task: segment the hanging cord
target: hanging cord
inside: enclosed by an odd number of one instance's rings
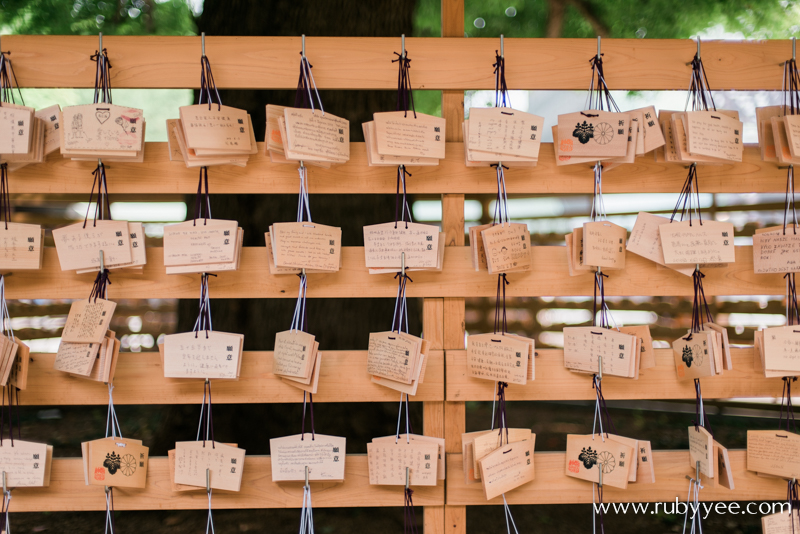
[[[392,327],[392,331],[409,333],[407,304],[406,297],[406,286],[408,281],[413,282],[406,272],[398,272],[395,276],[398,281],[398,288],[393,315]]]
[[[612,96],[608,87],[604,76],[602,54],[598,54],[590,59],[590,64],[592,68],[592,75],[585,105],[586,110],[596,109],[601,111],[618,112],[620,111]]]
[[[410,80],[410,64],[411,60],[408,57],[407,51],[403,50],[401,54],[393,53],[399,57],[391,61],[393,63],[397,62],[399,67],[398,74],[398,87],[397,94],[396,111],[403,111],[406,118],[410,108],[416,120],[416,114]]]
[[[508,333],[506,306],[506,286],[511,283],[507,280],[506,272],[498,275],[498,279],[495,314],[494,329],[494,334],[504,334]],[[501,310],[501,302],[502,304],[502,313]]]
[[[606,220],[607,217],[602,194],[602,164],[598,160],[593,169],[594,174],[593,189],[593,196],[590,217],[593,222],[599,220]]]
[[[210,380],[206,379],[204,383],[204,391],[201,406],[201,410],[196,441],[203,441],[203,447],[206,447],[206,441],[210,441],[213,449],[215,449],[215,442],[213,425],[213,421]]]
[[[508,90],[505,77],[505,58],[496,51],[496,62],[493,64],[495,77],[495,107],[510,107],[510,98],[508,94]]]
[[[106,486],[105,489],[106,513],[105,530],[105,534],[114,534],[115,530],[114,505],[113,502],[113,487]]]
[[[319,107],[324,117],[324,109],[313,77],[312,68],[306,56],[301,51],[300,73],[295,98],[294,107],[308,109],[315,110],[314,101],[311,91],[313,89]]]
[[[405,223],[405,228],[408,229],[408,223],[413,222],[411,211],[407,196],[406,180],[406,176],[411,177],[411,173],[407,171],[405,165],[399,165],[397,169],[397,183],[395,209],[395,229],[396,229],[399,221]],[[402,201],[400,191],[401,185],[402,183]]]
[[[11,207],[9,189],[9,172],[7,163],[2,163],[0,166],[0,211],[2,211],[2,217],[5,225],[5,229],[8,230],[8,226],[11,216]]]
[[[500,225],[510,224],[508,212],[508,202],[504,171],[509,168],[499,163],[497,164],[491,164],[490,166],[495,168],[498,188],[497,193],[493,218],[493,225],[502,224]]]
[[[795,58],[793,58],[784,62],[782,90],[783,96],[783,102],[782,106],[784,115],[794,115],[800,113],[800,76]]]
[[[313,442],[315,439],[315,427],[314,422],[313,399],[313,395],[310,393],[308,393],[308,405],[310,409],[310,424],[311,428],[312,440]],[[305,432],[306,408],[307,407],[306,398],[307,392],[304,391],[303,406],[303,410],[301,426],[301,441],[303,441]]]
[[[314,534],[313,515],[313,511],[311,497],[311,491],[310,484],[306,483],[303,487],[303,498],[301,512],[301,520],[299,534]]]
[[[306,302],[307,282],[307,278],[304,271],[297,275],[300,279],[299,290],[290,330],[307,332]]]
[[[693,222],[692,217],[696,215],[701,226],[703,224],[702,220],[696,163],[693,163],[689,168],[688,174],[678,198],[676,205],[670,218],[670,222],[674,221],[676,216],[680,215],[680,220],[684,221],[687,216],[691,227]]]
[[[704,487],[701,482],[699,470],[696,470],[696,474],[694,478],[686,475],[690,482],[687,497],[687,505],[683,528],[683,533],[686,534],[687,531],[686,526],[691,512],[691,522],[689,523],[690,529],[690,534],[702,534],[701,514],[698,513],[700,509],[699,498],[700,490]]]
[[[211,212],[210,199],[208,180],[208,166],[204,166],[200,168],[198,186],[195,202],[195,208],[193,225],[196,226],[198,219],[204,219],[204,224],[207,224],[207,220],[212,218]]]
[[[221,99],[215,83],[208,58],[204,54],[201,58],[201,78],[198,105],[207,104],[210,111],[213,103],[218,106],[218,111],[221,110]]]
[[[702,61],[696,53],[691,63],[692,69],[691,79],[686,102],[685,109],[688,110],[689,103],[691,100],[692,107],[692,111],[707,111],[711,110],[716,111],[715,103],[708,82],[705,70]]]
[[[416,518],[412,499],[413,491],[407,486],[404,491],[404,534],[417,534],[418,531]]]
[[[787,504],[789,505],[790,517],[790,522],[792,526],[792,533],[795,534],[795,524],[796,518],[800,513],[800,483],[795,479],[793,478],[788,480],[787,495]]]
[[[95,186],[97,186],[97,200],[95,203],[93,222],[93,226],[96,226],[97,220],[106,220],[111,218],[110,208],[105,167],[102,161],[98,160],[98,164],[96,168],[93,172],[94,177],[91,192],[83,227],[86,228],[95,190]]]
[[[689,335],[684,339],[688,341],[692,339],[692,334],[701,332],[704,328],[704,322],[714,322],[708,304],[705,297],[702,281],[705,275],[699,270],[699,265],[693,273],[694,294],[692,316],[692,326]],[[696,432],[702,425],[713,437],[713,431],[704,409],[704,404],[701,389],[700,379],[696,378],[694,381],[696,393],[696,416],[693,422]],[[691,364],[691,356],[683,356],[688,368]]]
[[[201,273],[201,281],[198,314],[193,330],[196,339],[201,331],[205,331],[207,339],[209,336],[209,332],[213,331],[213,327],[211,317],[209,287],[209,276],[216,276],[215,274],[209,273]]]
[[[410,419],[409,406],[408,395],[401,392],[398,416],[398,420],[396,434],[396,439],[395,443],[398,443],[400,436],[400,425],[402,417],[403,408],[404,404],[404,394],[405,396],[405,400],[406,416],[405,421],[406,433],[405,431],[407,443],[410,443],[410,434],[413,434],[413,429],[411,425]]]
[[[312,222],[310,210],[308,186],[308,173],[307,169],[302,163],[298,168],[300,183],[297,213],[297,222]]]
[[[0,51],[0,107],[4,103],[9,103],[16,104],[16,100],[14,94],[14,89],[17,89],[17,95],[24,106],[24,100],[15,75],[10,57],[11,52],[4,52]]]
[[[788,432],[796,432],[795,418],[793,413],[792,394],[792,383],[797,381],[797,377],[783,377],[783,387],[781,401],[779,425],[779,429],[783,430],[783,425],[784,405],[786,410],[786,421],[785,430]]]
[[[104,47],[101,51],[96,51],[94,55],[90,56],[90,60],[97,62],[96,72],[96,76],[94,92],[94,104],[102,103],[107,104],[112,104],[110,81],[109,71],[112,67],[108,58],[107,50]]]

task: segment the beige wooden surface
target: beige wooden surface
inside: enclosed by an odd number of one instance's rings
[[[506,400],[595,400],[595,393],[592,387],[592,375],[569,371],[564,367],[563,350],[539,349],[535,359],[536,378],[525,385],[512,385],[506,388]],[[641,370],[638,381],[605,375],[603,379],[603,393],[606,400],[619,399],[631,400],[640,399],[695,399],[694,381],[690,380],[678,381],[676,374],[672,349],[656,349],[656,368]],[[782,378],[766,378],[753,370],[753,348],[749,347],[732,349],[733,369],[717,376],[704,378],[701,383],[704,399],[720,399],[780,396],[783,385]],[[494,395],[495,382],[467,376],[466,350],[446,350],[447,379],[447,401],[491,401]]]
[[[495,297],[497,278],[485,272],[477,272],[472,268],[469,247],[446,247],[443,272],[425,271],[413,272],[407,290],[407,297]],[[567,270],[566,248],[557,246],[532,247],[533,269],[529,272],[508,274],[507,296],[572,296],[591,295],[593,290],[593,273],[570,277]],[[244,247],[242,251],[240,270],[235,272],[223,272],[209,281],[211,298],[296,298],[296,276],[268,274],[266,247]],[[397,284],[392,275],[367,275],[363,247],[342,247],[343,267],[335,274],[309,274],[308,298],[396,297]],[[112,270],[109,298],[115,300],[125,298],[196,298],[199,274],[168,275],[164,272],[162,248],[149,248],[147,252],[147,264],[141,274]],[[6,282],[7,298],[87,298],[95,275],[61,271],[55,249],[47,247],[45,251],[43,269],[38,271],[16,271]],[[692,296],[692,279],[670,270],[656,268],[656,263],[628,253],[625,271],[611,272],[605,282],[606,295],[637,296]],[[706,296],[727,295],[784,295],[785,285],[780,274],[756,275],[753,271],[751,246],[738,246],[736,250],[736,262],[724,268],[706,269],[704,287]]]
[[[113,382],[115,404],[200,404],[203,393],[203,379],[164,379],[160,355],[156,352],[121,353]],[[397,402],[399,392],[372,383],[366,371],[367,351],[322,351],[322,363],[318,393],[314,394],[314,402]],[[270,403],[303,402],[303,391],[288,385],[272,374],[272,352],[260,351],[244,351],[239,380],[211,380],[214,403]],[[22,405],[104,405],[108,403],[108,388],[102,383],[75,377],[53,369],[55,354],[32,354],[28,385],[21,395]],[[444,355],[442,350],[430,351],[425,377],[412,401],[443,401]]]
[[[199,88],[200,37],[132,36],[104,36],[104,45],[111,61],[111,88]],[[206,36],[206,49],[218,88],[296,88],[299,69],[300,37],[236,37]],[[395,38],[306,37],[306,53],[313,67],[316,84],[320,89],[397,89],[397,65],[390,62],[401,47],[399,35]],[[498,38],[408,38],[405,46],[413,63],[411,79],[413,89],[494,89],[495,81],[492,67],[499,44]],[[603,47],[606,80],[611,89],[642,90],[648,89],[687,90],[691,69],[689,64],[697,48],[692,40],[628,39],[603,39]],[[595,39],[509,39],[505,39],[506,77],[509,89],[587,89],[590,73],[589,61],[596,53]],[[89,60],[99,44],[96,36],[3,36],[3,49],[11,52],[17,77],[21,87],[94,87],[95,63]],[[710,86],[716,90],[781,89],[782,72],[779,64],[791,57],[791,42],[787,40],[761,41],[705,41],[701,49]]]
[[[143,163],[110,163],[106,166],[109,191],[112,196],[116,194],[196,194],[199,169],[187,169],[181,161],[169,162],[167,143],[149,142],[146,146]],[[407,182],[407,192],[413,194],[495,194],[497,189],[495,173],[488,167],[464,167],[463,142],[448,142],[445,157],[438,166],[409,168],[413,175]],[[259,153],[251,157],[247,167],[221,166],[209,168],[209,186],[211,194],[298,194],[297,164],[272,164],[263,153],[263,144],[259,142]],[[389,166],[368,167],[364,143],[351,143],[351,158],[348,163],[327,169],[311,167],[308,173],[310,194],[394,194],[396,190],[396,168]],[[786,172],[775,163],[761,161],[759,147],[747,145],[741,163],[699,167],[698,171],[700,190],[705,193],[785,192]],[[593,174],[589,165],[556,166],[552,143],[542,143],[537,167],[525,169],[510,169],[505,172],[508,194],[592,194]],[[76,162],[52,153],[43,164],[31,165],[10,173],[10,193],[87,194],[91,189],[94,162]],[[604,173],[603,193],[677,193],[681,190],[689,169],[682,163],[658,163],[651,154],[636,158],[635,163],[621,166]]]
[[[534,454],[535,480],[506,494],[508,504],[547,504],[592,503],[592,483],[566,476],[565,452],[543,452]],[[694,470],[690,465],[688,450],[682,451],[653,451],[656,484],[629,484],[626,490],[605,486],[603,496],[604,502],[675,502],[676,497],[682,502],[686,501],[689,482],[684,475],[694,475]],[[700,501],[741,501],[784,500],[786,495],[786,480],[760,477],[746,469],[746,454],[744,450],[729,450],[735,489],[728,490],[703,477],[703,488],[700,492]],[[462,454],[451,454],[448,459],[447,488],[447,505],[467,505],[502,504],[502,496],[487,503],[481,484],[464,485]],[[592,431],[587,425],[587,434]],[[591,512],[587,509],[587,518]]]
[[[103,486],[85,486],[81,458],[69,459],[55,458],[53,462],[50,487],[44,488],[21,488],[13,490],[14,512],[37,511],[71,511],[106,510]],[[246,456],[240,492],[213,491],[213,509],[299,508],[302,504],[302,483],[272,483],[270,456]],[[403,486],[370,486],[366,455],[346,455],[345,483],[312,483],[313,503],[314,508],[333,507],[354,507],[403,506]],[[114,510],[156,510],[205,509],[209,506],[205,490],[177,493],[171,490],[167,457],[150,457],[146,487],[142,490],[114,489]],[[441,480],[438,486],[414,488],[414,503],[420,506],[444,504],[444,486]]]

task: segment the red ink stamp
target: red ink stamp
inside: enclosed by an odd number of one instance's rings
[[[571,139],[564,139],[560,141],[560,151],[563,152],[571,152],[573,149],[573,140]]]
[[[579,473],[579,468],[580,462],[576,460],[570,460],[569,462],[569,466],[568,470],[573,473]]]
[[[95,473],[94,475],[95,479],[101,481],[105,479],[105,468],[101,467],[97,467],[99,468],[95,468]]]

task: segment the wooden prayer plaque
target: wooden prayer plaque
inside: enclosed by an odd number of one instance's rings
[[[567,476],[597,483],[600,477],[600,469],[603,473],[603,484],[623,489],[627,489],[630,464],[626,461],[624,466],[619,464],[621,458],[631,458],[634,451],[631,447],[607,438],[603,439],[600,435],[567,435],[567,444],[565,472]]]
[[[485,497],[489,500],[516,488],[533,480],[535,476],[534,463],[534,440],[528,440],[509,444],[501,447],[484,457],[479,461]]]
[[[270,453],[272,461],[272,482],[293,481],[305,481],[305,467],[308,467],[308,481],[344,481],[346,452],[346,438],[343,437],[306,433],[304,434],[270,439]]]

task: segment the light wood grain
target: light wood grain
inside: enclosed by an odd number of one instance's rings
[[[57,459],[53,461],[50,487],[44,488],[17,488],[13,492],[14,511],[78,511],[105,510],[103,486],[85,486],[81,459]],[[213,509],[299,508],[302,504],[302,483],[273,483],[271,477],[271,459],[267,456],[246,456],[240,492],[213,491]],[[403,486],[369,486],[367,455],[348,455],[346,459],[345,481],[341,483],[312,483],[313,507],[356,507],[403,506]],[[142,490],[114,489],[114,505],[116,510],[158,510],[207,509],[208,502],[205,490],[176,493],[171,490],[167,457],[150,458],[146,487]],[[444,505],[444,486],[441,480],[438,486],[414,488],[414,505]]]
[[[412,273],[413,282],[408,284],[407,297],[495,297],[497,277],[473,270],[468,247],[445,247],[443,272],[423,271]],[[507,296],[589,296],[593,290],[593,273],[572,277],[568,275],[565,247],[541,246],[532,248],[533,269],[524,273],[513,273],[508,276]],[[239,271],[222,273],[209,281],[211,298],[296,298],[296,277],[289,275],[272,275],[268,272],[266,247],[244,247]],[[368,275],[362,247],[342,247],[343,267],[335,274],[309,274],[308,298],[395,298],[397,285],[392,275]],[[162,248],[150,248],[147,252],[148,262],[141,275],[117,271],[110,273],[109,299],[136,298],[197,298],[199,274],[167,275],[164,270]],[[54,248],[45,248],[43,269],[36,271],[18,271],[6,280],[7,299],[87,298],[94,278],[91,274],[80,275],[61,271]],[[669,270],[656,270],[656,264],[633,254],[628,254],[625,271],[611,272],[605,283],[606,295],[635,296],[690,296],[694,293],[691,279]],[[736,262],[724,268],[706,270],[704,284],[706,296],[725,295],[783,295],[786,287],[780,274],[758,275],[753,273],[752,246],[736,247]]]
[[[199,170],[186,168],[182,162],[169,162],[167,143],[147,143],[143,163],[110,163],[106,166],[110,193],[115,194],[196,194]],[[259,142],[259,153],[250,157],[247,167],[217,166],[209,169],[209,186],[212,194],[298,194],[297,165],[271,163]],[[469,168],[464,166],[463,143],[447,143],[445,159],[438,166],[409,168],[413,175],[408,181],[407,192],[413,194],[496,194],[496,175],[489,167]],[[396,167],[368,167],[364,143],[351,143],[351,158],[348,163],[327,169],[309,168],[308,177],[310,194],[396,194]],[[700,191],[710,193],[784,192],[787,170],[779,168],[777,163],[762,162],[758,146],[745,146],[743,162],[698,168]],[[505,176],[508,192],[515,194],[592,194],[593,174],[589,165],[556,166],[552,143],[542,143],[538,165],[534,168],[506,170]],[[42,164],[30,165],[11,173],[10,193],[60,194],[65,193],[84,195],[91,190],[94,163],[71,161],[54,152]],[[633,164],[623,165],[605,173],[604,193],[679,193],[689,170],[683,163],[657,163],[651,155],[636,158]]]
[[[535,480],[506,494],[508,504],[547,504],[592,503],[592,483],[565,476],[565,452],[541,452],[534,455]],[[604,486],[603,502],[659,502],[674,503],[676,498],[685,503],[689,484],[684,475],[694,475],[694,469],[690,466],[689,455],[687,451],[653,451],[656,484],[630,484],[626,490]],[[700,501],[753,501],[786,499],[786,480],[760,477],[753,472],[746,470],[746,450],[729,450],[730,460],[736,490],[728,490],[721,486],[714,487],[714,482],[703,478],[704,486],[700,493]],[[447,488],[447,505],[466,505],[503,504],[502,496],[486,502],[481,484],[464,485],[462,454],[451,454],[448,459]],[[591,513],[587,508],[587,516]]]
[[[111,63],[111,87],[118,88],[198,88],[200,81],[199,62],[201,50],[199,37],[133,36],[105,36],[104,41]],[[207,36],[206,49],[218,88],[254,88],[295,89],[299,70],[300,37],[241,37]],[[388,38],[306,37],[306,52],[314,68],[315,81],[320,89],[396,89],[397,66],[391,62],[400,47],[400,36]],[[697,48],[692,40],[632,39],[603,39],[605,75],[610,89],[645,90],[687,90],[691,72],[689,64]],[[411,80],[413,89],[494,89],[495,80],[492,66],[500,39],[454,38],[406,38],[406,47],[413,66]],[[586,89],[590,72],[589,59],[596,54],[596,39],[539,39],[505,38],[506,76],[509,89]],[[3,49],[11,51],[20,87],[94,87],[95,63],[88,58],[97,48],[97,36],[11,36],[3,36]],[[776,90],[781,88],[782,62],[792,57],[790,40],[750,41],[703,41],[702,54],[711,89]]]
[[[115,404],[195,404],[202,399],[203,381],[198,379],[165,379],[159,353],[121,353],[115,374],[113,395]],[[314,395],[314,402],[396,402],[398,395],[396,391],[372,383],[367,372],[367,351],[321,351],[323,355],[318,393]],[[226,404],[303,402],[303,391],[288,385],[271,373],[273,352],[260,352],[244,351],[239,381],[212,380],[213,402]],[[21,394],[22,405],[104,405],[108,403],[107,387],[103,383],[81,379],[53,369],[55,354],[33,354],[29,372],[28,387]],[[442,351],[431,351],[424,381],[410,401],[442,401],[444,396],[444,355]]]
[[[591,381],[592,375],[569,371],[564,367],[563,350],[539,349],[535,361],[536,379],[524,385],[512,385],[506,391],[506,400],[594,400],[595,396]],[[693,380],[678,381],[672,349],[656,349],[656,367],[640,371],[639,380],[626,379],[607,375],[603,377],[603,393],[606,399],[694,399],[696,395]],[[783,383],[780,378],[767,378],[753,370],[753,348],[736,348],[731,351],[733,369],[721,375],[702,379],[703,398],[718,399],[764,397],[779,397]],[[466,351],[447,350],[446,354],[447,376],[447,401],[484,401],[493,400],[495,382],[468,377]]]

